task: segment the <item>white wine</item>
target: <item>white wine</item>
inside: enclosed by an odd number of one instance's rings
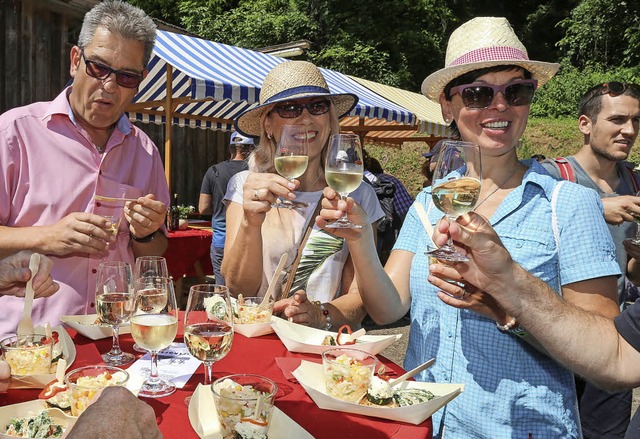
[[[191,355],[202,361],[213,362],[222,359],[230,351],[233,339],[233,330],[231,326],[223,322],[210,322],[208,323],[199,323],[186,326],[184,332],[184,339],[187,347]]]
[[[302,175],[306,170],[308,163],[308,156],[298,155],[293,155],[289,156],[280,156],[275,158],[275,168],[279,174],[287,178],[296,178]]]
[[[437,208],[449,216],[456,217],[472,210],[478,201],[481,185],[480,181],[474,178],[464,177],[459,179],[448,181],[442,184],[435,186],[432,190],[432,197]]]
[[[146,313],[156,314],[162,311],[165,307],[167,303],[167,292],[162,290],[150,287],[138,291],[136,298],[138,308]]]
[[[121,325],[128,322],[134,309],[134,293],[127,293],[115,292],[113,293],[107,293],[96,295],[96,301],[97,313],[100,320],[103,323],[111,325]]]
[[[176,317],[172,315],[162,314],[142,314],[131,317],[131,333],[136,343],[143,348],[147,350],[156,352],[165,348],[174,340],[177,333],[178,322]]]
[[[330,187],[342,195],[344,195],[352,192],[358,188],[362,181],[362,177],[363,173],[357,171],[345,172],[330,170],[326,170],[325,175],[327,183]]]

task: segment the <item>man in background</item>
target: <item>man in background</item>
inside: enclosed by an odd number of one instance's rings
[[[584,137],[583,145],[575,155],[543,161],[542,165],[554,176],[575,182],[598,192],[603,201],[605,218],[616,247],[616,257],[621,270],[631,282],[640,284],[640,246],[624,240],[634,236],[637,226],[634,220],[640,217],[640,197],[635,195],[640,189],[640,179],[633,170],[633,164],[626,161],[640,130],[640,90],[636,85],[617,82],[610,82],[590,88],[580,100],[578,126]],[[582,426],[586,438],[623,438],[630,419],[632,399],[632,391],[608,393],[577,377],[577,386]],[[618,279],[619,302],[622,306],[628,299],[625,275]]]
[[[226,206],[223,201],[230,178],[237,173],[248,169],[247,159],[256,146],[252,138],[243,136],[237,132],[233,132],[230,139],[229,150],[231,155],[230,159],[212,166],[207,170],[202,183],[199,200],[199,214],[212,214],[212,225],[213,235],[211,249],[211,258],[216,284],[224,285],[225,281],[221,273],[221,266],[224,254],[224,247],[226,236]]]
[[[50,256],[54,263],[51,276],[61,285],[56,295],[33,302],[33,324],[58,324],[62,315],[95,313],[95,288],[98,264],[105,259],[133,262],[138,255],[162,255],[168,244],[163,227],[169,196],[162,163],[158,150],[148,136],[129,122],[123,111],[134,97],[147,73],[146,67],[155,43],[156,25],[141,9],[120,1],[108,0],[97,5],[86,14],[77,43],[70,51],[70,74],[75,80],[51,102],[39,102],[10,110],[0,116],[0,257],[25,249]],[[23,299],[1,295],[0,338],[15,333],[23,306]],[[100,215],[117,215],[119,224],[117,237],[110,231],[111,222]],[[132,202],[95,200],[96,195],[137,200]]]

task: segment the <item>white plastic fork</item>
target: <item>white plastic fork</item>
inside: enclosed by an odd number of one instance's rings
[[[23,311],[23,315],[18,325],[16,332],[17,338],[17,344],[22,345],[25,337],[29,337],[34,335],[34,328],[31,316],[34,293],[32,282],[38,271],[41,255],[37,253],[33,253],[30,258],[29,264],[29,268],[31,272],[31,277],[26,283],[24,303]]]

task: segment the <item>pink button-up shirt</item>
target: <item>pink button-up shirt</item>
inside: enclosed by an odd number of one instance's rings
[[[146,134],[131,124],[123,114],[102,153],[98,152],[85,131],[75,122],[67,97],[70,90],[66,89],[52,102],[40,102],[10,110],[0,116],[0,224],[12,227],[27,227],[53,224],[72,212],[88,212],[105,215],[117,215],[121,217],[117,241],[112,243],[107,259],[134,262],[127,222],[124,217],[122,203],[95,202],[94,194],[117,197],[135,198],[151,193],[164,203],[169,205],[169,193],[160,156],[156,147]],[[35,325],[49,323],[56,325],[62,315],[95,313],[95,290],[97,267],[104,258],[85,254],[70,254],[62,257],[54,257],[53,279],[60,284],[60,291],[48,298],[39,298],[34,301],[32,317]],[[22,298],[0,296],[0,338],[15,333],[23,305]]]

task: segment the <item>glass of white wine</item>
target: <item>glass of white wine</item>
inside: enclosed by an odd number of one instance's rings
[[[212,367],[213,363],[225,357],[231,349],[233,338],[233,315],[228,288],[222,285],[205,284],[191,286],[185,312],[184,323],[184,341],[191,355],[203,362],[205,375],[204,380],[204,385],[212,385]]]
[[[281,130],[275,155],[274,163],[277,173],[291,181],[305,173],[308,163],[308,131],[306,126],[302,125],[284,125]],[[290,201],[279,197],[272,207],[281,208],[293,208],[295,204]]]
[[[104,261],[99,264],[96,285],[96,307],[99,320],[103,323],[111,326],[113,330],[113,340],[112,349],[101,356],[106,365],[113,366],[127,365],[136,359],[132,354],[123,352],[119,345],[119,326],[128,323],[134,309],[134,296],[131,267],[129,263],[121,261]]]
[[[143,383],[138,396],[157,398],[169,395],[175,391],[176,387],[172,382],[159,377],[157,364],[158,352],[170,345],[176,337],[178,325],[178,309],[172,280],[168,278],[154,277],[138,278],[135,283],[136,287],[135,309],[131,321],[131,333],[136,343],[141,347],[149,351],[151,355],[151,372],[149,378]]]
[[[436,207],[446,215],[450,221],[455,221],[457,217],[472,210],[477,204],[480,192],[482,176],[481,154],[479,146],[473,143],[460,141],[446,140],[443,145],[433,174],[432,192],[432,198]],[[449,261],[469,261],[465,255],[455,249],[451,236],[444,246],[427,253],[437,259]]]
[[[336,134],[331,137],[326,157],[325,176],[328,185],[337,192],[339,193],[342,199],[346,199],[347,195],[356,190],[362,182],[363,172],[363,157],[360,139],[358,135],[354,134]],[[326,225],[327,228],[362,228],[362,226],[352,223],[345,214],[337,220]]]
[[[156,277],[169,278],[169,276],[166,260],[163,256],[141,256],[136,258],[134,270],[134,279],[136,280],[140,278],[148,277],[152,278]],[[135,342],[133,349],[138,352],[146,352],[146,350],[141,347]],[[149,297],[150,298],[144,299],[148,302],[154,299]]]
[[[636,215],[633,215],[634,220],[636,223],[637,229],[636,227],[636,232],[634,237],[623,240],[631,243],[637,246],[640,246],[640,216]],[[635,197],[640,197],[640,191],[638,191],[635,195],[637,196]]]

